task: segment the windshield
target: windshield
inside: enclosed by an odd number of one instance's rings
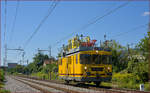
[[[90,64],[91,55],[87,54],[81,54],[80,57],[80,63],[83,64]]]
[[[111,64],[111,56],[109,55],[100,55],[92,54],[94,55],[86,54],[81,54],[80,57],[80,63],[83,64]]]

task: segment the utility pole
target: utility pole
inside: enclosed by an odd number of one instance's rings
[[[49,46],[49,58],[51,58],[51,46]]]
[[[51,58],[51,46],[49,46],[49,56],[50,62],[50,64],[52,59]],[[51,70],[50,72],[50,81],[51,79]]]
[[[149,45],[148,49],[149,47],[148,52],[148,54],[149,58],[148,56],[149,66],[149,84],[150,82],[150,24],[149,22],[148,33],[148,47]]]
[[[102,47],[102,43],[100,39],[100,47]]]
[[[127,44],[128,50],[128,56],[130,53],[130,46],[131,45]]]
[[[27,58],[27,66],[29,62],[29,61]]]
[[[131,60],[132,60],[132,56],[130,50],[130,46],[131,45],[127,44],[128,54],[128,59]]]
[[[22,59],[22,64],[24,64],[24,58],[25,52],[23,50]]]
[[[4,62],[4,66],[8,65],[7,64],[7,45],[5,43],[5,53]]]
[[[106,41],[106,33],[104,36],[104,40]]]
[[[18,63],[19,64],[21,65],[21,60],[19,60]]]

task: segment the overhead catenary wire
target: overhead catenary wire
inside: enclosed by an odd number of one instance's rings
[[[79,29],[79,30],[73,32],[65,37],[64,37],[55,43],[54,46],[55,46],[60,43],[64,40],[68,38],[69,37],[70,37],[76,33],[84,30],[90,26],[96,23],[100,20],[109,15],[115,12],[121,8],[122,8],[128,5],[130,1],[129,1],[127,2],[126,2],[120,5],[114,9],[111,10],[104,14],[104,15],[97,17],[93,20],[92,20],[88,23],[84,25],[80,28]]]
[[[136,27],[127,31],[117,34],[111,37],[111,38],[116,37],[118,37],[125,34],[135,31],[138,29],[142,28],[149,25],[148,23],[144,24],[143,24]]]
[[[148,26],[148,23],[144,24],[143,24],[135,27],[129,30],[115,35],[111,36],[112,40],[116,40],[112,37],[119,37],[126,34],[137,30],[145,27]],[[131,43],[132,47],[134,45],[132,44],[137,45],[137,41],[136,39],[136,43]],[[124,38],[126,39],[122,39],[125,40],[130,39],[128,38]],[[137,34],[136,33],[136,35],[137,35]]]
[[[44,23],[52,13],[58,4],[60,0],[54,0],[50,6],[50,9],[49,7],[48,12],[45,17],[41,20],[39,24],[35,30],[31,35],[26,41],[24,46],[24,50],[26,48],[29,43],[30,43],[32,39],[39,30]]]
[[[15,12],[14,19],[12,23],[12,28],[10,32],[9,44],[11,44],[12,38],[13,40],[13,35],[16,23],[17,16],[20,3],[20,0],[17,0],[17,3]]]
[[[25,49],[29,43],[30,43],[32,39],[38,31],[40,28],[48,18],[52,13],[58,4],[60,0],[53,0],[53,1],[48,10],[48,12],[40,22],[35,30],[31,35],[26,41],[24,45],[23,46],[24,51]],[[22,52],[19,53],[19,54],[20,55]]]

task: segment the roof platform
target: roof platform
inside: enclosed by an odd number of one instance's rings
[[[98,47],[91,47],[79,46],[78,48],[70,49],[70,50],[65,52],[66,55],[72,54],[77,52],[84,51],[98,50],[99,51],[111,51],[110,48],[106,48]]]

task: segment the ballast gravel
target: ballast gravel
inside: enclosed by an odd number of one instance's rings
[[[37,86],[47,91],[54,93],[61,93],[59,92],[63,93],[65,92],[58,90],[57,90],[53,88],[48,87],[41,85],[37,84],[27,81],[21,79],[17,79],[22,81],[28,83],[32,85]]]
[[[103,93],[103,91],[98,91],[89,89],[76,87],[67,85],[59,84],[49,82],[37,80],[24,78],[22,79],[31,80],[36,82],[43,83],[49,85],[55,86],[67,89],[73,90],[78,92],[82,92],[95,93]],[[16,77],[21,79],[23,77]]]
[[[12,93],[42,93],[40,91],[33,88],[27,85],[12,78],[8,76],[6,76],[6,81],[4,89],[8,90]]]

